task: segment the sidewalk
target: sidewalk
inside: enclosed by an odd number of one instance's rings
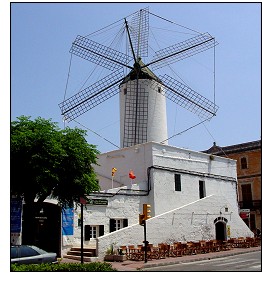
[[[142,261],[134,261],[128,260],[124,262],[109,262],[112,264],[113,268],[115,268],[119,271],[138,271],[143,269],[144,268],[150,268],[155,266],[168,265],[197,261],[204,260],[209,260],[211,259],[223,257],[246,253],[250,252],[261,251],[261,246],[257,247],[245,248],[235,248],[231,250],[224,251],[218,252],[213,252],[204,254],[190,255],[179,257],[168,257],[164,259],[158,259],[150,260],[146,263]]]
[[[188,255],[180,257],[169,257],[162,259],[156,259],[150,260],[146,263],[143,261],[135,261],[127,260],[123,262],[109,262],[112,266],[114,268],[118,271],[137,271],[142,270],[145,268],[150,268],[155,266],[170,265],[174,264],[190,262],[203,260],[207,260],[240,254],[251,252],[261,251],[261,246],[257,247],[245,248],[235,248],[230,250],[224,251],[207,253],[203,254],[192,255]],[[68,259],[63,259],[63,262],[72,262],[79,263],[79,261]]]

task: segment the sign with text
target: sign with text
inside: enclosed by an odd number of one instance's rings
[[[104,199],[87,199],[86,204],[93,205],[108,205],[108,200]]]

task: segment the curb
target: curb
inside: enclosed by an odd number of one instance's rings
[[[261,251],[261,247],[259,245],[258,247],[254,247],[246,249],[236,249],[220,252],[215,253],[213,252],[205,254],[201,254],[189,256],[177,257],[167,258],[162,261],[156,261],[144,263],[143,261],[127,261],[123,263],[112,263],[113,268],[114,268],[118,271],[122,272],[139,271],[143,271],[143,269],[148,269],[161,266],[165,266],[179,264],[188,263],[196,261],[202,261],[231,256],[248,253],[251,252],[256,252]]]
[[[261,248],[257,249],[249,249],[232,253],[226,253],[226,251],[225,251],[222,253],[217,253],[215,256],[214,253],[210,253],[210,255],[205,257],[192,258],[186,257],[189,259],[183,259],[179,261],[162,262],[153,264],[150,264],[144,265],[137,269],[151,268],[161,266],[165,266],[177,264],[192,262],[197,261],[201,261],[214,259],[218,258],[231,256],[248,253],[251,252],[256,252],[261,251]]]

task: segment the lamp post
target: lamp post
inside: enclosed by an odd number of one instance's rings
[[[85,263],[84,262],[83,255],[83,203],[81,203],[81,264]]]
[[[84,242],[83,233],[83,205],[86,204],[86,200],[84,198],[80,197],[81,213],[81,264],[85,263],[84,262],[83,249],[83,240]]]

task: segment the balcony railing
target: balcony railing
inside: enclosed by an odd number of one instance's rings
[[[242,209],[261,209],[261,200],[254,200],[250,201],[239,201],[239,208]]]

